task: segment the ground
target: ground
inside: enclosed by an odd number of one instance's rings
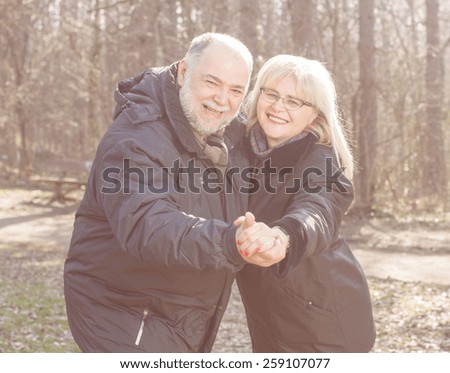
[[[450,352],[450,346],[450,261],[450,237],[445,216],[428,219],[395,219],[391,217],[360,219],[348,217],[343,226],[342,232],[360,260],[367,275],[373,302],[373,307],[377,330],[377,340],[372,352]],[[55,202],[48,204],[52,192],[16,188],[12,189],[2,188],[0,192],[0,307],[0,352],[75,352],[79,351],[70,334],[65,314],[63,292],[62,268],[70,237],[75,212],[82,195],[81,191],[71,192],[74,200],[63,203]],[[213,351],[218,352],[250,352],[251,348],[243,310],[238,293],[234,287],[231,301],[224,317]]]

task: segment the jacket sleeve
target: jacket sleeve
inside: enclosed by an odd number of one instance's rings
[[[342,218],[352,202],[354,196],[352,183],[342,172],[338,167],[332,149],[318,144],[302,165],[302,169],[296,171],[302,178],[302,185],[293,196],[291,204],[282,218],[272,222],[270,226],[279,226],[290,235],[290,247],[286,258],[274,268],[279,276],[284,277],[304,258],[320,253],[328,249],[338,236]]]
[[[240,270],[245,262],[238,253],[235,242],[235,227],[220,220],[197,217],[181,211],[176,201],[181,195],[174,192],[172,176],[157,158],[150,157],[142,148],[137,140],[128,139],[115,144],[111,150],[106,151],[100,163],[101,172],[96,173],[96,201],[102,209],[117,240],[124,251],[142,260],[173,267],[189,267],[199,271],[206,269],[228,268],[234,271]],[[130,162],[128,169],[135,172],[124,172],[124,160]],[[145,171],[143,178],[141,173],[137,169]],[[154,189],[150,190],[149,185]]]

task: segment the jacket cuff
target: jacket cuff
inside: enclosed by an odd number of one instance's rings
[[[246,262],[239,253],[237,248],[235,236],[236,236],[236,232],[238,228],[231,224],[225,231],[223,236],[223,240],[224,254],[230,263],[236,266],[236,271],[241,270]]]
[[[306,250],[307,244],[307,238],[302,226],[301,226],[297,220],[287,217],[275,221],[269,224],[271,227],[278,226],[289,235],[289,240],[290,246],[285,258],[281,262],[274,266],[278,277],[285,277],[301,260]]]

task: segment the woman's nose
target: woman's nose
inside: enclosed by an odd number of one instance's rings
[[[272,108],[273,107],[275,111],[279,112],[281,111],[285,111],[286,109],[283,102],[283,99],[280,97],[277,101],[272,104]]]

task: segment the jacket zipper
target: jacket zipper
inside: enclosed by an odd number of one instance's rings
[[[228,208],[227,203],[225,190],[227,181],[228,181],[226,175],[227,175],[228,167],[228,165],[223,173],[222,185],[222,189],[220,193],[221,203],[223,210],[223,217],[225,222],[229,221],[228,220]]]
[[[227,179],[226,178],[226,173],[228,170],[228,165],[223,173],[222,188],[219,194],[220,196],[221,203],[223,210],[223,220],[227,222],[228,210],[227,212],[226,195],[225,191]],[[207,167],[216,168],[214,164],[210,159],[206,158],[205,163],[211,165]],[[203,186],[203,181],[201,181],[201,182]]]
[[[145,321],[148,315],[149,311],[149,307],[146,307],[144,310],[142,319],[141,320],[140,327],[135,341],[135,345],[138,346],[140,343],[143,332],[144,327],[145,325]]]

